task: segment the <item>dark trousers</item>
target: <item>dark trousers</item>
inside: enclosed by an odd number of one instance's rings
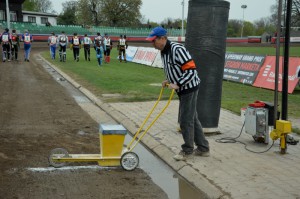
[[[125,48],[123,49],[124,48],[120,48],[119,53],[119,60],[122,61],[122,54],[125,62],[126,60],[126,52]]]
[[[18,52],[19,46],[17,44],[13,44],[12,47],[11,53],[12,59],[13,59],[17,60],[18,58]]]
[[[111,52],[110,46],[106,46],[106,49],[104,53],[105,56],[110,56],[110,52]]]
[[[11,48],[9,44],[3,44],[2,47],[3,52],[2,50],[3,54],[3,61],[6,60],[6,57],[9,61],[10,57],[10,52],[11,54],[10,49],[11,51],[10,47]]]
[[[66,61],[66,45],[60,45],[59,51],[60,61]]]
[[[181,131],[183,138],[184,142],[185,143],[181,146],[183,151],[187,153],[192,153],[194,148],[194,142],[195,144],[199,150],[204,152],[209,151],[209,144],[204,135],[201,123],[199,121],[196,107],[197,103],[198,90],[195,91],[190,93],[184,94],[179,96],[180,108],[180,113],[179,118]]]
[[[86,62],[88,59],[90,62],[90,47],[88,46],[89,47],[84,47],[84,54]]]
[[[79,58],[79,54],[80,50],[78,46],[78,49],[77,47],[73,47],[73,52],[74,60],[78,60]]]

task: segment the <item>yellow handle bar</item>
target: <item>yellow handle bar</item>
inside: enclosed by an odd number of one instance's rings
[[[151,123],[136,141],[137,136],[138,137],[145,124],[148,120],[149,118],[152,114],[154,110],[158,104],[161,98],[162,94],[164,90],[164,87],[162,87],[160,93],[160,94],[156,102],[147,116],[140,127],[131,141],[128,145],[127,148],[128,151],[132,151],[140,140],[144,137],[144,136],[157,120],[163,113],[166,110],[170,103],[174,95],[174,90],[173,88],[169,98],[167,103],[162,110],[155,118]],[[134,146],[133,144],[136,139]],[[166,85],[169,86],[169,84]]]

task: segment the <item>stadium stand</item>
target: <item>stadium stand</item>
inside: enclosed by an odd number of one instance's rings
[[[122,34],[123,35],[134,37],[144,37],[148,35],[150,30],[151,29],[145,28],[138,28],[118,27],[96,26],[92,26],[88,28],[76,25],[63,25],[51,26],[37,25],[36,23],[22,22],[11,22],[11,29],[15,29],[18,31],[17,32],[21,33],[27,30],[32,34],[48,34],[52,32],[59,33],[63,30],[68,34],[71,35],[76,32],[80,35],[88,34],[89,35],[94,35],[98,32],[100,32],[103,36],[105,32],[106,33],[107,33],[111,36],[115,36],[117,37]],[[168,29],[169,35],[170,36],[176,37],[177,36],[181,36],[181,30],[177,29]],[[0,21],[0,27],[6,27],[6,22],[4,21]]]

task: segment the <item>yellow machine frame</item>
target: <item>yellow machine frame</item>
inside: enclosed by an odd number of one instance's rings
[[[156,102],[138,130],[125,150],[123,150],[123,146],[125,138],[126,133],[126,129],[121,125],[107,125],[110,131],[109,133],[105,133],[107,129],[103,128],[103,125],[100,125],[99,140],[101,144],[100,147],[100,154],[69,154],[66,149],[61,148],[57,148],[52,150],[49,157],[49,164],[55,167],[60,167],[64,166],[66,162],[97,162],[101,166],[119,166],[121,165],[123,169],[128,170],[134,170],[138,166],[139,160],[137,155],[132,151],[152,126],[168,107],[173,97],[174,93],[174,89],[172,89],[170,96],[166,104],[162,110],[154,119],[151,123],[141,135],[140,133],[144,126],[149,119],[155,109],[160,101],[165,87],[162,87],[158,98]]]

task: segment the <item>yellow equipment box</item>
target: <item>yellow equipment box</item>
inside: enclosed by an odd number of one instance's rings
[[[125,136],[127,133],[127,131],[122,125],[100,124],[100,136],[99,134],[100,140],[100,151],[101,157],[105,159],[105,161],[98,161],[99,164],[103,166],[112,166],[116,165],[116,166],[120,164],[120,161],[116,159],[117,160],[106,161],[111,158],[113,159],[117,157],[120,158],[120,157],[122,153]]]

